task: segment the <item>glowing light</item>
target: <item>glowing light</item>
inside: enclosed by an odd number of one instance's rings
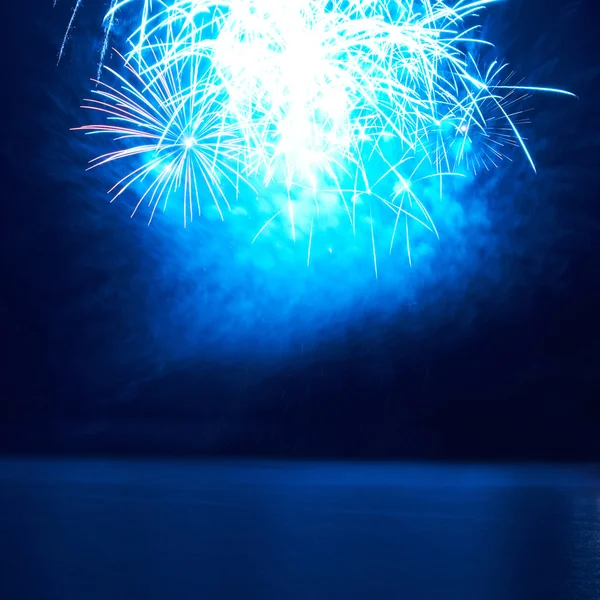
[[[137,88],[113,70],[107,70],[122,83],[123,92],[100,83],[99,98],[90,105],[123,125],[94,125],[82,128],[89,133],[111,132],[121,139],[152,141],[101,157],[94,165],[144,154],[153,158],[118,183],[121,193],[133,183],[145,181],[158,165],[169,164],[147,189],[154,207],[184,185],[184,206],[200,202],[195,182],[203,180],[216,205],[229,203],[221,181],[226,180],[236,197],[240,181],[258,177],[266,187],[283,186],[286,191],[259,233],[280,216],[289,220],[294,241],[305,232],[310,257],[315,220],[324,212],[337,210],[344,213],[356,233],[361,198],[377,199],[394,220],[404,219],[409,259],[408,223],[413,220],[438,235],[425,204],[418,197],[418,182],[433,177],[442,178],[496,167],[504,157],[506,146],[519,146],[534,170],[534,162],[518,129],[522,115],[517,103],[533,90],[566,94],[559,89],[510,86],[502,63],[493,60],[485,73],[475,56],[491,52],[492,46],[478,35],[472,20],[494,0],[330,0],[172,0],[159,3],[112,0],[105,22],[108,36],[116,14],[127,6],[140,7],[138,25],[131,36],[126,68],[137,80]],[[369,223],[376,269],[373,208],[369,199]]]
[[[118,161],[134,161],[134,168],[111,188],[114,200],[133,185],[146,187],[135,208],[134,214],[146,199],[151,209],[151,221],[159,204],[165,208],[170,197],[177,196],[183,201],[185,223],[193,218],[194,206],[201,213],[201,196],[208,193],[222,218],[221,204],[229,208],[228,187],[236,192],[244,179],[239,170],[239,160],[243,151],[242,140],[231,123],[226,122],[222,95],[212,79],[210,72],[205,72],[200,60],[190,58],[189,60],[166,64],[149,79],[143,75],[146,64],[140,59],[135,67],[126,62],[126,74],[122,75],[108,67],[104,68],[116,81],[114,86],[97,80],[93,98],[86,101],[85,108],[107,116],[107,122],[75,128],[88,134],[108,134],[125,147],[92,159],[90,169]]]

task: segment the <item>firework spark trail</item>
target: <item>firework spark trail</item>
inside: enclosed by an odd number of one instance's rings
[[[438,154],[445,167],[455,172],[463,165],[475,175],[482,169],[489,171],[491,167],[497,168],[502,160],[511,160],[507,148],[520,146],[519,140],[507,122],[508,118],[516,126],[524,125],[529,121],[524,116],[530,109],[522,109],[523,104],[531,95],[517,86],[510,86],[509,82],[515,76],[514,72],[504,75],[508,65],[494,61],[480,78],[486,85],[473,96],[466,99],[462,119],[452,124],[447,132],[442,131],[438,143]],[[473,61],[474,68],[479,72],[479,66]]]
[[[110,33],[111,33],[114,23],[115,17],[115,13],[114,9],[118,1],[119,0],[111,0],[111,4],[109,10],[105,19],[105,26],[104,24],[105,32],[104,39],[101,51],[97,74],[97,80],[101,79],[101,76],[105,59],[109,44]]]
[[[104,20],[104,35],[98,68],[97,77],[100,78],[107,50],[108,50],[110,36],[115,22],[115,17],[119,7],[129,2],[129,0],[124,3],[120,0],[111,0],[110,6]],[[77,16],[83,4],[83,0],[77,0],[74,7],[59,50],[57,61],[59,64],[63,57],[66,46],[70,36]],[[144,0],[144,6],[151,6],[151,0]],[[55,8],[58,0],[53,0],[53,7]]]
[[[108,134],[114,136],[115,141],[130,143],[125,147],[92,159],[90,169],[118,161],[139,157],[143,159],[142,165],[131,171],[111,188],[114,200],[135,184],[146,187],[133,212],[147,199],[151,210],[150,221],[161,202],[165,208],[170,195],[182,196],[184,211],[184,225],[193,218],[194,205],[201,214],[201,191],[208,191],[218,212],[223,217],[221,205],[229,206],[225,185],[237,189],[243,179],[238,164],[243,148],[234,125],[225,122],[222,98],[210,72],[205,72],[199,60],[192,60],[171,64],[154,75],[151,81],[143,77],[145,62],[134,66],[121,57],[126,64],[126,75],[121,74],[108,67],[104,68],[117,82],[114,87],[98,80],[93,98],[83,107],[108,116],[106,124],[87,125],[75,129],[91,134]]]
[[[58,59],[58,63],[62,59],[67,42],[70,36],[73,25],[78,12],[82,4],[82,0],[77,0],[77,1],[73,9],[71,17],[59,50]],[[54,6],[56,6],[57,0],[54,0]]]
[[[147,191],[154,207],[183,183],[186,207],[197,180],[203,178],[218,205],[217,196],[226,202],[225,192],[207,171],[208,160],[190,160],[208,149],[197,149],[195,131],[204,117],[212,127],[211,158],[236,190],[240,178],[261,176],[264,185],[284,184],[286,201],[273,212],[289,219],[294,240],[300,195],[319,215],[321,191],[332,188],[356,233],[357,198],[373,197],[396,215],[390,251],[402,217],[408,237],[408,222],[413,219],[437,234],[434,223],[413,188],[416,170],[430,169],[419,180],[439,176],[441,193],[443,177],[466,170],[476,171],[499,165],[507,146],[519,146],[534,170],[535,164],[517,127],[522,122],[521,100],[532,91],[567,93],[557,89],[509,85],[505,65],[495,60],[485,72],[473,56],[491,52],[493,45],[481,38],[477,24],[470,24],[483,9],[499,0],[457,0],[450,5],[442,0],[254,0],[173,0],[152,5],[151,0],[113,0],[105,18],[106,35],[101,60],[102,65],[115,15],[129,4],[139,10],[139,23],[130,37],[126,65],[141,87],[134,88],[114,71],[108,71],[123,83],[125,93],[103,88],[103,111],[111,104],[111,118],[126,122],[126,131],[110,126],[87,126],[87,132],[110,132],[126,140],[151,131],[154,143],[111,153],[94,164],[153,152],[157,156],[122,179],[120,194],[134,182],[141,182],[166,161],[172,166],[161,171]],[[309,257],[313,243],[314,216],[310,218]],[[196,75],[190,80],[182,76],[191,66]],[[78,0],[71,22],[82,2]],[[185,146],[193,139],[193,149]],[[371,233],[374,237],[371,208]]]

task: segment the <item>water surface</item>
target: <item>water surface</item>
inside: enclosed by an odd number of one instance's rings
[[[319,599],[486,600],[598,600],[600,596],[600,471],[597,467],[507,466],[463,466],[318,463],[55,460],[0,460],[0,598],[31,600],[160,600],[257,598],[273,600]]]

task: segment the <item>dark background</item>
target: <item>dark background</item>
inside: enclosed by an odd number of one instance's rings
[[[179,453],[306,456],[502,459],[600,459],[600,220],[598,158],[599,93],[596,12],[593,2],[535,1],[516,3],[508,37],[522,39],[523,48],[508,43],[509,57],[520,56],[524,73],[532,66],[533,54],[555,59],[549,68],[554,80],[581,97],[556,119],[541,101],[539,127],[553,126],[553,142],[535,153],[544,167],[559,169],[562,176],[542,201],[554,209],[556,228],[543,265],[564,264],[558,275],[551,269],[522,290],[523,306],[513,293],[509,305],[482,304],[468,330],[449,319],[407,340],[401,333],[401,320],[373,328],[361,323],[347,342],[315,351],[299,360],[288,358],[265,365],[253,361],[193,359],[157,364],[131,347],[144,348],[144,321],[135,322],[136,308],[144,305],[144,287],[130,276],[147,265],[131,243],[130,222],[117,210],[100,214],[91,202],[81,202],[84,185],[57,180],[55,171],[71,159],[62,138],[70,123],[63,115],[79,104],[83,87],[64,84],[78,67],[89,75],[90,60],[70,51],[67,68],[55,65],[56,53],[71,7],[64,1],[53,12],[50,0],[6,3],[2,53],[2,181],[0,326],[2,345],[0,396],[0,452]],[[94,219],[104,222],[89,235],[78,224]],[[88,2],[92,23],[103,6]],[[75,47],[86,31],[84,23],[74,35]],[[106,290],[91,302],[95,289]]]

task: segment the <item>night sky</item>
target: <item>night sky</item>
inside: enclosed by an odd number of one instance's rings
[[[306,266],[303,251],[288,243],[271,253],[268,240],[254,250],[244,250],[239,215],[224,222],[199,219],[184,231],[177,214],[147,226],[144,217],[130,219],[126,202],[107,203],[108,174],[84,172],[95,150],[81,135],[68,131],[86,120],[79,108],[96,68],[103,3],[89,0],[79,19],[63,61],[57,67],[55,58],[72,8],[68,0],[8,3],[3,37],[2,249],[0,450],[25,452],[172,453],[456,459],[600,459],[600,186],[599,149],[600,63],[594,0],[512,0],[490,10],[486,26],[504,56],[528,84],[563,87],[577,94],[578,99],[537,96],[530,100],[532,124],[524,129],[539,172],[534,176],[517,154],[493,176],[461,193],[462,219],[442,219],[441,244],[410,268],[402,251],[383,263],[378,279],[360,254]]]

